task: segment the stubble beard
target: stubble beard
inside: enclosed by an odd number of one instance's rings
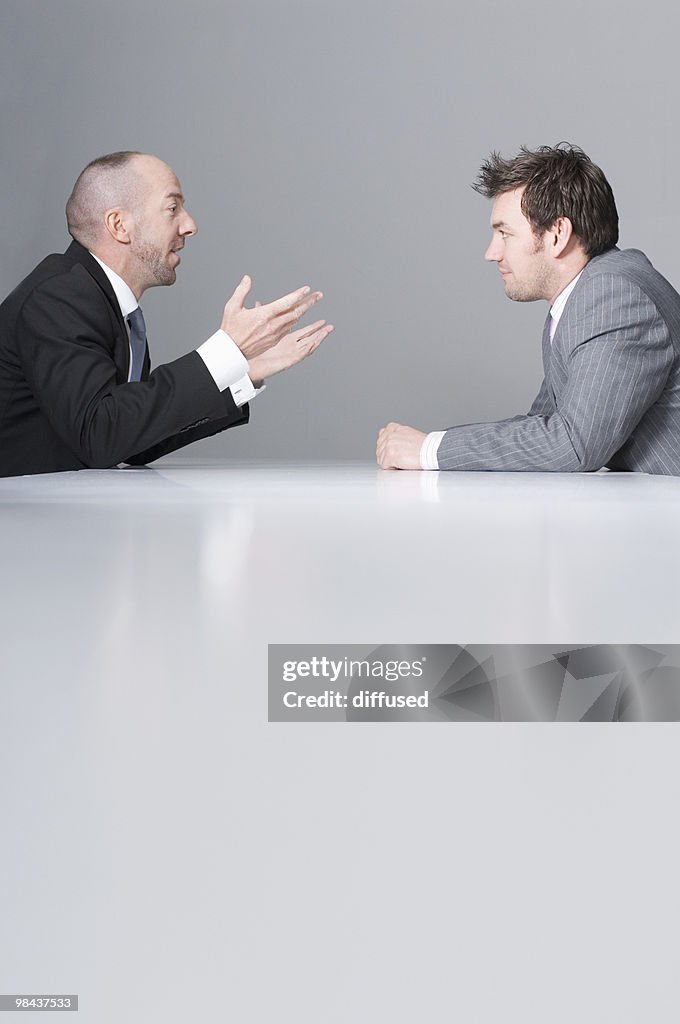
[[[157,286],[165,286],[174,284],[176,280],[176,270],[167,264],[167,254],[151,242],[140,240],[136,246],[136,255],[140,265],[144,268],[145,288]]]
[[[514,301],[523,302],[531,302],[546,298],[546,291],[547,281],[542,277],[537,276],[528,281],[511,284],[506,284],[506,293],[507,297]]]
[[[551,269],[545,261],[537,266],[535,271],[529,279],[522,281],[506,283],[506,294],[512,301],[529,302],[548,298],[551,293]],[[542,239],[537,239],[532,254],[538,254],[543,248]]]

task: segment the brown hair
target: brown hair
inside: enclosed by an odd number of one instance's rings
[[[505,159],[495,152],[483,163],[472,188],[489,199],[524,186],[520,208],[536,234],[547,231],[559,217],[568,218],[588,257],[593,257],[616,245],[618,238],[618,214],[612,190],[602,170],[578,147],[563,142],[554,147],[542,146],[533,151],[524,146],[515,158]]]

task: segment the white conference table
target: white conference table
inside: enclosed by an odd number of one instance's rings
[[[0,858],[0,987],[3,992],[78,992],[82,1024],[168,1024],[190,1020],[331,1022],[542,1022],[663,1020],[678,991],[662,906],[679,854],[674,813],[679,794],[675,726],[434,726],[267,724],[267,643],[680,643],[680,480],[621,474],[563,475],[386,473],[369,464],[252,464],[171,458],[150,467],[0,480],[2,686],[0,690],[0,791],[4,838]],[[526,958],[531,957],[533,1001],[526,1002]],[[627,987],[603,986],[604,976],[627,977]]]
[[[298,465],[191,462],[174,458],[150,468],[58,474],[0,480],[2,571],[13,598],[2,611],[21,654],[13,670],[26,670],[26,642],[39,624],[47,647],[33,650],[33,670],[48,663],[52,672],[78,671],[70,655],[76,622],[82,658],[99,658],[114,639],[119,649],[134,635],[136,653],[151,650],[165,673],[181,672],[180,660],[195,653],[195,637],[202,637],[207,664],[222,665],[223,648],[236,641],[254,654],[266,642],[630,643],[680,640],[680,479],[627,474],[481,474],[384,472],[369,464]]]

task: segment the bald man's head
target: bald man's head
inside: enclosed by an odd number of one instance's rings
[[[143,169],[147,157],[137,151],[120,151],[100,157],[88,164],[78,177],[66,206],[66,213],[68,230],[72,237],[87,248],[92,248],[105,230],[104,219],[106,212],[114,208],[135,209],[142,199],[144,190]]]
[[[122,151],[101,157],[87,165],[76,182],[66,208],[68,229],[73,238],[86,248],[126,281],[138,297],[149,287],[174,283],[186,237],[196,234],[197,226],[185,208],[180,182],[172,169],[158,157],[136,151]]]

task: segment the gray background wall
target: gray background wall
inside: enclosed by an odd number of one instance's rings
[[[481,161],[493,147],[512,154],[520,145],[575,141],[606,169],[616,194],[622,223],[622,245],[642,248],[669,279],[680,284],[680,255],[676,249],[678,139],[676,54],[678,19],[672,7],[656,0],[643,6],[577,0],[567,5],[486,0],[469,7],[438,0],[277,0],[180,3],[176,0],[100,3],[71,0],[2,0],[0,75],[2,157],[0,287],[5,294],[47,252],[65,248],[64,201],[81,166],[98,154],[120,148],[139,148],[159,154],[176,168],[200,231],[188,248],[175,287],[146,293],[144,303],[155,362],[175,357],[201,341],[218,326],[223,304],[244,271],[255,278],[254,294],[265,300],[306,282],[325,291],[323,313],[338,330],[313,360],[274,381],[254,407],[251,427],[194,446],[193,453],[234,457],[371,458],[378,427],[391,418],[427,429],[525,411],[540,383],[540,333],[546,305],[509,303],[494,268],[483,263],[490,204],[468,188]]]

